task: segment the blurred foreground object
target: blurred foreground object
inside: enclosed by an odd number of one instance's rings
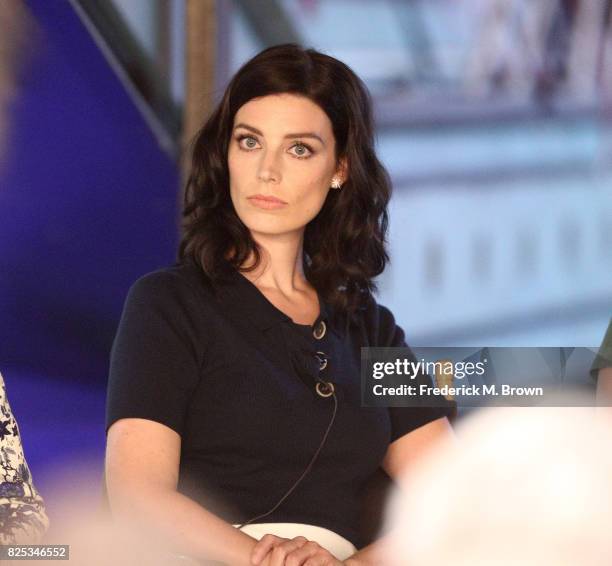
[[[32,22],[22,0],[2,0],[0,12],[0,165],[7,145],[8,133],[8,126],[10,111],[10,104],[16,94],[17,88],[17,73],[18,65],[25,51],[25,37],[32,29]]]
[[[55,470],[56,476],[48,490],[47,500],[53,503],[53,523],[42,544],[57,545],[69,545],[69,561],[65,563],[74,566],[203,566],[199,563],[179,555],[159,542],[164,539],[113,520],[106,505],[101,498],[101,472],[97,463],[76,459]]]
[[[388,520],[399,530],[390,564],[418,566],[503,566],[518,564],[525,566],[603,566],[612,564],[612,540],[609,535],[612,522],[612,433],[610,417],[600,418],[592,408],[501,408],[484,410],[458,426],[457,433],[460,440],[455,447],[435,450],[406,479],[407,491],[395,494],[391,502]]]

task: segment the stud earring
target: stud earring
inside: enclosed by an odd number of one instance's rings
[[[333,177],[332,179],[331,186],[333,189],[341,189],[342,187],[342,186],[339,179],[337,177]]]

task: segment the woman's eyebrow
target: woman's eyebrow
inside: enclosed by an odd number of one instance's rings
[[[318,140],[321,144],[325,146],[325,142],[323,140],[320,136],[313,132],[300,132],[298,133],[291,133],[284,136],[285,139],[290,138],[313,138]],[[252,126],[250,126],[244,123],[239,123],[233,128],[236,129],[240,127],[248,130],[254,133],[263,137],[263,133],[258,129]]]

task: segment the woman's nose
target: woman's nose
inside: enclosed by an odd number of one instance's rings
[[[258,173],[258,178],[262,181],[279,183],[282,177],[280,169],[279,159],[275,151],[269,150],[263,150]]]

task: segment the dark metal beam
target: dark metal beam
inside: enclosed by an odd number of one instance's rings
[[[178,141],[180,129],[180,112],[172,100],[167,83],[164,83],[155,64],[147,54],[132,33],[121,15],[111,2],[99,0],[70,0],[72,5],[113,69],[123,83],[155,135],[162,147],[174,157],[178,156]]]
[[[302,38],[296,27],[293,24],[285,11],[277,0],[235,0],[236,6],[241,9],[256,35],[264,46],[268,46],[285,43],[302,43]]]

